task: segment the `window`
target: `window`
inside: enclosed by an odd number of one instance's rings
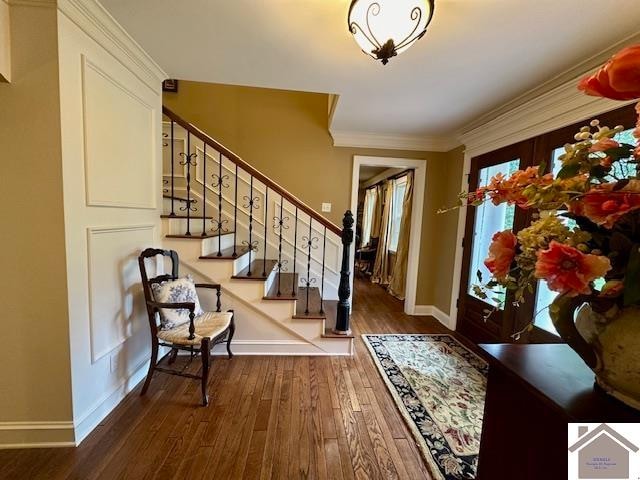
[[[397,249],[398,242],[402,219],[404,198],[407,184],[407,177],[405,176],[395,179],[391,181],[391,187],[393,190],[392,197],[392,202],[389,225],[389,251],[395,253]]]
[[[458,321],[459,330],[477,343],[514,341],[511,335],[522,330],[534,319],[534,327],[523,339],[530,342],[552,343],[560,341],[549,315],[549,305],[558,294],[548,289],[546,282],[537,282],[530,293],[526,292],[524,301],[515,306],[503,291],[494,292],[489,299],[479,298],[473,288],[474,284],[486,282],[490,277],[483,264],[491,238],[496,231],[510,229],[515,233],[528,226],[534,212],[516,209],[503,204],[496,207],[490,201],[482,205],[467,209],[463,261],[463,269],[461,276]],[[589,123],[588,119],[550,132],[479,155],[471,160],[470,183],[472,187],[485,184],[490,177],[498,171],[506,175],[512,171],[511,160],[520,158],[518,169],[545,163],[556,175],[561,167],[559,157],[564,151],[563,145],[574,142],[574,135],[583,126]],[[597,116],[603,126],[623,125],[630,127],[636,123],[637,115],[632,104]],[[615,140],[624,143],[635,143],[630,129],[616,135]],[[637,165],[627,171],[615,171],[616,178],[637,175]],[[486,313],[496,305],[497,301],[505,301],[504,308],[493,312],[487,318]],[[566,225],[573,229],[576,224],[567,218]],[[601,288],[603,279],[599,279],[594,285],[596,289]],[[478,281],[477,271],[481,272],[482,282]]]
[[[373,216],[375,211],[377,194],[376,192],[376,188],[370,188],[365,191],[365,197],[363,211],[362,229],[361,246],[366,246],[370,243],[373,224]]]
[[[469,295],[476,296],[474,285],[481,284],[488,281],[491,276],[484,263],[494,233],[513,228],[515,209],[513,205],[503,204],[496,206],[490,202],[486,202],[475,209],[475,217],[471,258],[469,280],[467,288]],[[486,186],[492,177],[500,173],[508,176],[520,167],[520,159],[513,160],[480,169],[478,186]],[[502,288],[496,288],[491,298],[484,300],[494,306],[499,302],[504,302],[506,291]],[[479,272],[481,279],[477,278]]]
[[[539,281],[537,287],[534,312],[535,318],[534,325],[557,336],[557,332],[549,314],[549,307],[558,294],[550,290],[545,282]],[[552,155],[552,169],[554,176],[560,171],[562,164],[560,157],[564,152],[564,148],[560,147],[553,150]],[[619,142],[632,144],[636,141],[633,137],[633,129],[628,129],[615,136],[614,139]],[[635,171],[619,171],[614,172],[620,177],[630,177],[636,175]],[[564,223],[571,229],[575,228],[577,225],[575,221],[570,219],[565,219]],[[604,279],[600,279],[595,281],[595,288],[600,289],[604,284]]]

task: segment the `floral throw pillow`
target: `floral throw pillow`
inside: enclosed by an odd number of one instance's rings
[[[172,281],[167,281],[152,285],[155,302],[166,303],[195,302],[195,316],[201,315],[203,311],[200,305],[193,279],[189,275]],[[176,309],[162,308],[160,311],[160,322],[162,331],[172,329],[189,322],[189,309]]]

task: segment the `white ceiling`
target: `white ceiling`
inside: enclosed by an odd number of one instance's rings
[[[379,166],[361,165],[359,172],[359,179],[360,183],[367,181],[386,170],[390,168],[386,166]]]
[[[426,35],[409,50],[383,66],[361,52],[348,31],[346,17],[350,0],[134,0],[101,0],[105,7],[172,77],[200,81],[339,94],[339,100],[333,117],[332,132],[352,132],[422,137],[427,136],[451,135],[476,118],[544,82],[640,30],[640,0],[436,0],[435,15]]]

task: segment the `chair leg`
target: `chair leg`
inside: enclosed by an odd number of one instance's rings
[[[173,348],[169,356],[168,360],[168,364],[170,365],[174,363],[177,357],[178,351],[178,349],[177,348]]]
[[[157,341],[152,341],[152,348],[150,362],[147,376],[140,395],[143,396],[147,391],[151,381],[156,366],[158,353],[158,345]]]
[[[202,402],[203,406],[208,406],[208,398],[207,391],[209,374],[210,354],[210,338],[203,338],[201,345],[202,371],[201,383],[202,395]]]
[[[228,357],[230,360],[233,356],[233,354],[231,351],[230,345],[235,332],[235,330],[234,315],[235,315],[233,310],[229,310],[232,314],[231,323],[230,321],[227,343],[227,347]]]

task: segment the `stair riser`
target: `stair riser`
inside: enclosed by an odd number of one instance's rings
[[[273,269],[275,270],[272,270],[267,279],[264,283],[264,289],[263,296],[266,296],[270,290],[272,285],[277,281],[277,269]]]
[[[177,215],[182,215],[186,212],[180,209],[183,208],[186,203],[182,201],[174,200],[174,213]],[[163,212],[169,214],[171,211],[171,199],[163,197]],[[200,211],[199,204],[192,204],[192,208],[196,210],[192,210],[191,214],[196,215],[200,215]],[[209,215],[209,212],[206,214]]]
[[[187,219],[177,218],[165,218],[163,221],[163,234],[175,234],[179,235],[184,234],[187,230]],[[195,235],[200,235],[203,230],[202,218],[192,218],[189,223],[190,227],[190,232]],[[205,232],[209,232],[211,228],[211,224],[210,220],[205,220]]]
[[[228,248],[233,247],[234,241],[234,237],[233,233],[229,233],[219,236],[221,237],[214,237],[203,239],[202,248],[202,255],[214,254],[221,250]]]
[[[233,267],[232,276],[237,274],[249,266],[249,260],[250,254],[245,254],[235,259],[233,263]],[[251,254],[251,260],[255,259],[255,252]]]

